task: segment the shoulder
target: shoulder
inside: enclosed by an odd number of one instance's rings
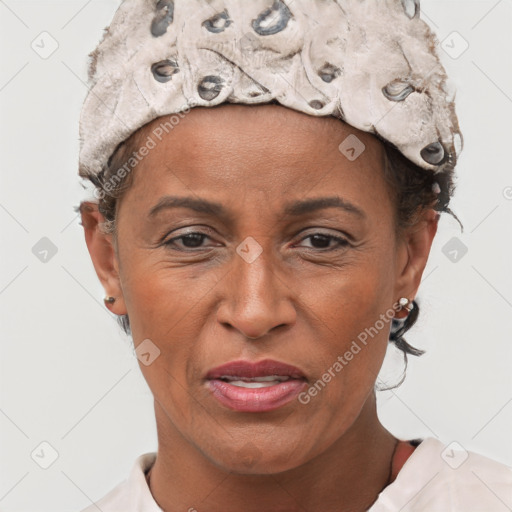
[[[426,438],[418,446],[403,466],[395,481],[383,490],[369,512],[387,512],[399,510],[403,512],[425,512],[429,511],[444,512],[478,512],[505,512],[512,509],[512,469],[507,466],[480,454],[466,450],[458,443],[445,444],[434,438]]]
[[[79,512],[98,512],[99,509],[103,512],[136,512],[140,511],[149,512],[162,512],[154,500],[146,481],[146,473],[153,464],[156,458],[156,452],[151,452],[140,455],[135,461],[128,478],[122,481],[115,487],[100,499]]]
[[[131,511],[128,505],[129,495],[129,488],[127,480],[124,480],[100,499],[79,512],[98,512],[98,510],[105,512],[112,512],[115,510],[122,510]]]

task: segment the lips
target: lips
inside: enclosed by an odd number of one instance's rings
[[[227,363],[211,370],[206,374],[207,386],[212,392],[214,397],[222,404],[233,410],[248,412],[262,412],[277,409],[294,399],[306,385],[307,380],[303,372],[298,367],[272,360],[265,360],[254,363],[247,361],[240,360]]]

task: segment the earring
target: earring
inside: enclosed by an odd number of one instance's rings
[[[116,298],[111,296],[107,296],[109,297],[105,297],[104,300],[105,304],[113,304],[116,300]]]
[[[404,297],[403,297],[399,299],[399,302],[398,302],[401,307],[401,309],[403,309],[407,310],[408,313],[410,313],[414,307],[413,303],[408,298]]]

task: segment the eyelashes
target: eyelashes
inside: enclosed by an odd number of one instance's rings
[[[301,239],[301,241],[308,239],[311,239],[315,238],[317,239],[330,241],[334,241],[339,245],[337,246],[345,247],[351,244],[344,238],[338,236],[325,234],[321,233],[315,233],[307,236]],[[334,250],[332,249],[327,249],[330,250]],[[319,249],[322,250],[322,248]]]
[[[196,243],[199,237],[201,243],[205,238],[209,238],[209,236],[203,233],[197,232],[192,233],[187,233],[187,234],[172,238],[169,240],[163,243],[164,246],[173,248],[177,245],[175,241],[181,240],[185,240],[192,241],[193,247],[185,247],[189,249],[194,248],[194,243]],[[176,249],[179,250],[184,250],[182,249]]]
[[[198,249],[206,249],[212,247],[205,247],[202,245],[205,239],[211,238],[208,234],[201,232],[190,232],[164,241],[162,245],[170,249],[185,252],[198,252]],[[326,233],[316,232],[303,237],[299,241],[311,240],[312,245],[319,242],[321,246],[327,243],[328,247],[305,247],[308,249],[316,250],[319,252],[327,252],[350,246],[349,241],[342,237]],[[334,241],[334,247],[331,246]]]

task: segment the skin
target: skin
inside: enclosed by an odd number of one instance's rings
[[[118,204],[117,236],[103,234],[98,225],[103,219],[93,202],[83,209],[82,220],[90,256],[107,295],[118,299],[108,308],[117,315],[129,314],[135,347],[148,337],[162,352],[149,366],[138,363],[153,394],[159,444],[156,462],[151,471],[150,489],[157,503],[167,512],[194,509],[200,511],[366,511],[387,483],[396,438],[381,425],[377,417],[374,385],[387,348],[390,322],[307,404],[295,400],[276,410],[259,413],[236,412],[221,405],[206,387],[204,376],[209,369],[235,359],[260,360],[270,358],[299,367],[312,385],[347,351],[360,332],[371,326],[402,297],[415,298],[440,218],[434,210],[425,210],[417,223],[397,237],[393,198],[383,177],[384,151],[380,140],[333,118],[309,116],[278,105],[224,105],[212,108],[193,108],[135,168],[133,184]],[[230,215],[225,218],[184,208],[163,210],[150,219],[148,212],[165,195],[196,197],[221,203]],[[336,195],[358,207],[365,217],[333,207],[289,217],[281,213],[286,202]],[[355,134],[367,147],[352,163],[337,148],[349,134]],[[250,264],[240,257],[235,249],[249,235],[259,243],[263,252]],[[344,246],[329,238],[310,238],[315,234],[344,237],[350,243]],[[160,123],[159,119],[142,129],[143,141]],[[191,232],[206,234],[201,239],[175,239]],[[174,246],[160,244],[174,238]]]

